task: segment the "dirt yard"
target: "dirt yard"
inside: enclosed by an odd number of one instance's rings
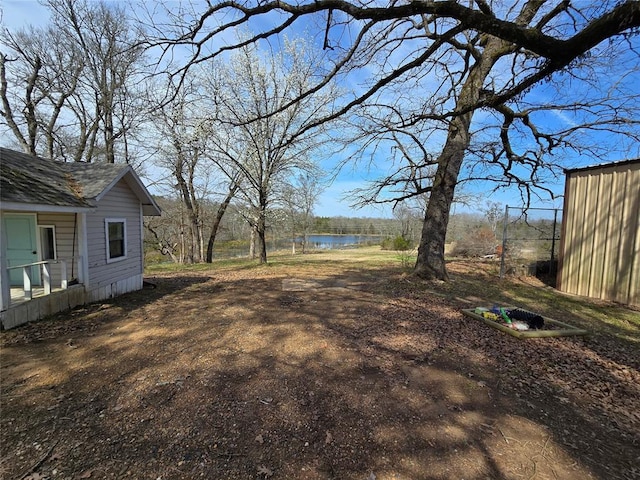
[[[640,479],[640,359],[638,323],[622,322],[588,337],[518,340],[461,315],[460,310],[486,301],[509,301],[588,329],[593,308],[616,315],[625,309],[563,297],[536,283],[500,280],[484,265],[451,264],[452,283],[421,282],[403,272],[396,259],[376,265],[348,257],[314,254],[274,261],[270,266],[217,267],[151,275],[147,278],[157,286],[1,334],[1,397],[0,478],[17,480],[90,479],[437,479]],[[630,318],[640,313],[626,311]]]

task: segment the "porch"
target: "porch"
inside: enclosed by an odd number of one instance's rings
[[[42,297],[50,294],[58,292],[64,289],[60,287],[53,287],[49,293],[45,293],[45,288],[36,286],[32,288],[31,293],[32,298],[31,299],[27,298],[23,287],[10,287],[10,301],[9,305],[14,306],[28,301],[32,299]]]
[[[86,297],[85,287],[81,284],[70,285],[67,274],[67,268],[68,262],[63,260],[48,260],[26,264],[8,267],[5,279],[9,278],[9,271],[21,271],[22,281],[22,286],[3,287],[2,311],[0,311],[0,320],[2,329],[9,329],[31,321],[37,320],[61,311],[66,310],[85,303]],[[59,265],[59,272],[58,281],[54,284],[52,280],[52,265]],[[39,279],[39,285],[33,285],[35,279]]]
[[[3,329],[10,329],[32,321],[38,320],[62,311],[69,310],[78,306],[86,303],[87,294],[83,285],[78,284],[70,286],[66,289],[56,289],[47,295],[35,296],[31,300],[26,300],[20,292],[16,292],[17,297],[17,302],[10,305],[7,310],[0,312],[0,321]]]

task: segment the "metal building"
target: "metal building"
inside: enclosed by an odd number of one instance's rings
[[[566,175],[563,222],[557,282],[557,288],[563,292],[640,306],[640,159],[566,170]]]

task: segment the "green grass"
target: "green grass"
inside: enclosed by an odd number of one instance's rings
[[[514,284],[509,289],[509,295],[515,303],[524,304],[530,309],[538,308],[546,315],[561,321],[566,319],[578,326],[586,328],[594,332],[611,334],[625,340],[640,343],[640,312],[627,306],[580,297],[566,295],[550,287],[544,288],[529,287],[525,285]]]

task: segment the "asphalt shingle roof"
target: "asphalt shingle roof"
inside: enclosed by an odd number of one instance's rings
[[[127,165],[98,163],[79,163],[75,162],[65,163],[49,160],[0,147],[0,199],[4,202],[11,202],[41,205],[50,205],[68,207],[89,207],[94,206],[92,201],[97,197],[116,179],[123,175],[124,171],[131,168]]]

